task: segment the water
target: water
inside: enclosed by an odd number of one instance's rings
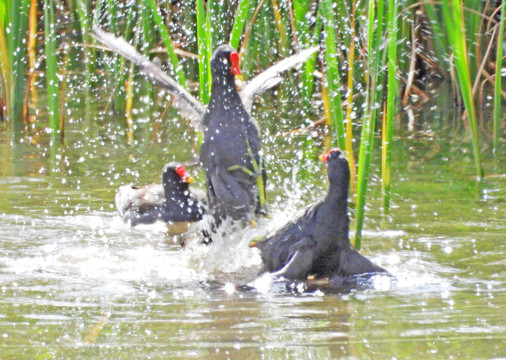
[[[73,111],[66,132],[66,146],[51,148],[44,130],[36,128],[25,141],[11,142],[4,130],[0,134],[0,315],[1,359],[49,358],[276,359],[457,358],[506,358],[505,272],[506,198],[505,159],[484,158],[486,172],[492,175],[478,187],[473,179],[474,167],[467,140],[436,128],[439,136],[431,136],[425,128],[394,141],[393,212],[388,218],[381,215],[378,176],[379,158],[374,161],[362,252],[389,271],[394,277],[377,277],[369,289],[342,294],[323,287],[305,294],[266,277],[257,278],[260,256],[246,245],[252,237],[274,229],[326,192],[326,181],[315,155],[321,151],[321,140],[308,140],[312,133],[275,137],[279,133],[300,126],[297,118],[284,122],[285,113],[261,119],[270,180],[268,190],[272,220],[262,220],[256,228],[243,230],[206,248],[193,244],[182,250],[177,240],[167,235],[163,224],[130,228],[119,219],[113,206],[116,188],[125,183],[156,183],[165,162],[191,160],[196,156],[187,141],[190,135],[179,119],[161,125],[152,144],[152,123],[138,123],[132,146],[127,145],[122,118],[91,114],[88,120],[79,109]],[[198,178],[196,185],[203,186],[203,174],[190,166],[189,171]]]

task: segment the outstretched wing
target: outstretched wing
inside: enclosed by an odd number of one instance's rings
[[[144,73],[151,82],[168,90],[175,98],[174,105],[180,108],[182,116],[192,121],[197,128],[201,131],[201,122],[205,112],[206,108],[194,97],[172,78],[165,73],[161,68],[154,63],[150,61],[148,57],[139,53],[134,47],[127,43],[124,39],[117,37],[112,34],[102,30],[100,27],[96,26],[93,29],[96,39],[111,50],[123,56],[137,65],[142,73]]]
[[[304,50],[296,54],[284,59],[257,75],[246,84],[240,94],[243,104],[249,114],[251,112],[252,104],[255,96],[264,92],[280,83],[283,79],[278,75],[282,72],[303,62],[309,58],[309,56],[318,50],[318,47],[313,47]]]

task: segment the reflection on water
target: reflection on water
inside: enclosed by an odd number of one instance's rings
[[[115,190],[122,184],[157,182],[162,165],[171,160],[186,161],[194,157],[190,146],[179,139],[189,137],[185,129],[165,123],[160,135],[166,141],[150,145],[151,133],[148,123],[134,147],[125,145],[119,120],[112,119],[101,129],[69,124],[65,148],[60,149],[22,143],[11,144],[0,131],[0,328],[2,358],[92,358],[249,359],[412,358],[489,358],[506,356],[505,275],[505,209],[506,181],[501,175],[486,179],[481,189],[474,184],[472,158],[445,140],[396,140],[395,145],[394,211],[390,217],[380,215],[376,173],[373,175],[363,253],[394,275],[376,277],[368,289],[340,294],[322,288],[301,294],[268,277],[257,277],[261,257],[246,245],[253,238],[279,227],[301,209],[326,194],[326,180],[315,157],[299,148],[301,138],[267,137],[268,126],[264,127],[269,176],[268,187],[272,220],[262,219],[255,228],[239,229],[208,247],[191,242],[182,250],[177,239],[167,235],[163,223],[131,228],[120,220],[113,207]],[[500,168],[492,159],[485,159],[489,173],[500,175]],[[433,157],[425,158],[435,143],[441,150]],[[201,172],[196,186],[204,184]]]

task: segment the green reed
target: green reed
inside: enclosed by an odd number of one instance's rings
[[[394,0],[388,0],[388,76],[387,97],[386,114],[382,134],[382,181],[383,209],[384,213],[389,213],[390,209],[391,185],[391,146],[393,131],[393,122],[396,111],[396,98],[398,85],[397,74],[397,12],[397,6]]]
[[[303,71],[304,69],[302,80],[303,85],[302,90],[302,97],[307,106],[309,106],[314,90],[315,84],[315,77],[314,75],[317,65],[318,52],[315,52],[303,65]],[[315,24],[311,41],[308,45],[308,47],[317,45],[319,38],[323,25],[322,21],[321,16],[317,16]]]
[[[435,49],[434,54],[441,65],[445,64],[448,65],[447,56],[448,43],[446,34],[445,34],[441,25],[441,21],[438,15],[437,9],[432,0],[423,0],[423,5],[430,23],[432,35],[431,37],[434,42],[434,47]]]
[[[85,0],[73,0],[74,15],[79,25],[82,39],[84,44],[93,44],[94,40],[91,34],[91,29],[93,24],[92,19],[93,19],[91,6],[89,2]],[[86,46],[83,49],[85,69],[86,71],[84,84],[89,91],[92,87],[92,77],[96,70],[96,54],[94,48]]]
[[[167,51],[176,78],[183,87],[186,87],[186,78],[184,74],[183,69],[179,63],[179,59],[176,54],[174,50],[171,39],[169,31],[160,13],[160,10],[155,0],[145,0],[150,9],[163,42]]]
[[[126,107],[126,97],[124,83],[125,85],[126,73],[125,65],[127,60],[123,57],[114,56],[108,60],[110,61],[105,61],[104,65],[110,76],[113,86],[112,85],[113,90],[110,98],[113,102],[115,109],[123,111]],[[109,29],[112,33],[116,33],[118,26],[116,19],[119,13],[116,2],[113,0],[107,0],[106,7]],[[134,12],[130,9],[126,16],[126,28],[123,35],[126,39],[130,31],[130,27],[133,21]]]
[[[212,46],[211,42],[210,25],[210,12],[206,13],[204,2],[203,0],[197,0],[196,8],[197,26],[197,41],[198,45],[199,67],[200,97],[201,101],[206,105],[209,101],[212,81],[211,81],[210,58],[211,60],[210,54]]]
[[[232,29],[230,37],[230,42],[231,46],[237,50],[239,49],[239,45],[245,22],[246,22],[247,16],[250,6],[251,0],[240,0],[237,9],[234,19],[234,23]]]
[[[57,43],[55,27],[56,26],[55,9],[55,5],[53,0],[44,0],[44,12],[45,22],[44,22],[46,66],[47,93],[48,101],[48,113],[52,139],[55,140],[58,138],[58,133],[63,138],[63,131],[59,133],[60,127],[60,101],[58,71],[58,58],[56,52]]]
[[[140,20],[142,39],[141,41],[142,45],[141,47],[143,54],[149,57],[149,53],[156,45],[157,40],[153,13],[149,2],[143,4],[140,9]],[[153,85],[149,80],[144,78],[141,83],[142,85],[142,94],[147,97],[148,101],[146,101],[144,110],[147,117],[152,119],[154,102],[155,95]]]
[[[312,9],[311,9],[309,1],[301,0],[294,0],[293,3],[294,23],[296,32],[298,50],[299,50],[313,46],[318,43],[322,28],[322,17],[320,14],[321,9],[316,15],[316,21],[312,33],[308,19],[310,18]],[[309,108],[314,89],[315,78],[314,73],[316,69],[317,59],[318,53],[316,52],[302,65],[302,87],[301,96],[305,107]]]
[[[73,0],[60,3],[59,11],[67,6],[76,19],[85,44],[94,42],[89,35],[93,20],[98,21],[92,10],[105,7],[109,15],[109,23],[102,24],[117,34],[131,39],[134,29],[143,33],[133,41],[146,44],[145,53],[161,40],[167,49],[171,70],[179,82],[185,85],[198,76],[202,103],[208,103],[211,87],[210,59],[214,47],[226,38],[244,55],[243,66],[246,74],[252,74],[275,62],[272,49],[278,49],[279,56],[288,50],[290,41],[301,49],[320,42],[324,44],[324,64],[319,64],[316,52],[302,69],[302,98],[305,105],[309,105],[319,81],[314,74],[319,65],[326,76],[330,128],[334,144],[346,150],[353,172],[353,132],[361,128],[357,185],[356,226],[356,248],[360,247],[371,159],[374,149],[374,135],[377,130],[376,121],[386,94],[386,110],[384,114],[382,174],[383,208],[386,213],[390,207],[391,179],[392,139],[394,116],[399,109],[398,92],[401,87],[395,74],[407,74],[412,63],[411,41],[415,35],[412,31],[417,11],[424,11],[430,22],[431,35],[423,55],[436,57],[437,66],[445,71],[454,64],[471,131],[473,151],[478,177],[482,176],[476,112],[471,85],[472,79],[480,76],[477,64],[469,60],[472,53],[481,61],[484,28],[479,13],[484,13],[485,7],[480,2],[442,1],[422,0],[421,4],[413,1],[400,2],[393,0],[344,1],[320,0],[316,3],[305,0],[280,1],[252,0],[227,1],[197,0],[196,6],[181,6],[183,13],[174,14],[174,5],[162,0],[138,0],[140,7],[132,6],[124,9],[112,0],[100,0],[94,3],[83,0]],[[30,0],[0,2],[0,66],[4,98],[12,123],[19,123],[21,104],[26,86],[25,68],[27,21]],[[60,14],[52,12],[50,6],[45,7],[46,45],[48,90],[51,128],[56,129],[57,99],[57,62],[56,49],[63,45],[51,25]],[[111,93],[118,94],[115,98],[116,109],[131,113],[135,94],[132,83],[135,79],[133,72],[127,73],[124,59],[120,58],[110,65],[104,64],[111,79]],[[174,35],[166,24],[167,18],[177,18],[195,32],[194,36],[189,32],[186,50],[198,53],[199,63],[185,62],[186,77],[173,43]],[[502,11],[496,51],[497,58],[494,105],[494,151],[498,152],[499,140],[502,45],[501,37],[504,32],[504,11]],[[95,72],[94,48],[83,47],[88,87]],[[341,99],[345,94],[347,102],[347,116],[344,117]],[[232,3],[237,4],[233,12],[223,11]],[[123,88],[128,73],[128,97]],[[363,123],[353,124],[351,118],[361,118]],[[290,16],[287,6],[293,7],[293,20]],[[347,76],[341,76],[342,68],[347,68]],[[380,46],[388,38],[387,49]],[[54,0],[44,0],[47,5],[52,5]],[[397,5],[403,18],[397,16]],[[388,66],[388,80],[384,71]]]
[[[456,2],[450,0],[450,2],[454,8],[456,3],[458,4],[463,32],[463,38],[465,41],[465,46],[467,51],[469,72],[470,79],[475,79],[477,72],[478,62],[481,57],[481,49],[483,45],[482,37],[483,37],[479,30],[481,22],[480,12],[483,6],[480,1],[466,1],[465,6],[463,0],[459,0]],[[471,59],[471,55],[475,55],[475,59]]]
[[[0,70],[1,74],[0,83],[1,88],[0,95],[1,97],[3,95],[5,103],[7,108],[10,107],[10,98],[11,78],[10,63],[8,47],[7,40],[5,36],[5,25],[7,20],[7,10],[3,1],[0,5]],[[4,127],[7,123],[5,120]]]
[[[336,138],[335,143],[342,149],[346,149],[345,129],[341,101],[339,67],[337,56],[337,51],[335,19],[335,15],[332,6],[332,0],[322,0],[320,3],[323,22],[323,26],[325,34],[325,66],[329,103],[330,127],[332,135]]]
[[[477,177],[479,179],[483,179],[483,171],[480,158],[480,151],[478,135],[476,108],[472,92],[471,73],[468,56],[467,45],[465,34],[465,27],[463,15],[463,4],[458,0],[452,0],[452,6],[447,2],[441,3],[443,17],[445,24],[450,46],[454,54],[454,62],[458,77],[461,94],[466,110],[470,130]]]
[[[24,59],[27,53],[26,47],[24,43],[27,35],[30,0],[21,0],[13,2],[9,1],[3,2],[3,6],[0,11],[1,22],[0,27],[2,34],[0,41],[0,58],[3,77],[2,81],[4,84],[7,116],[15,127],[22,122],[22,110],[24,95],[26,88],[26,80],[25,73],[26,67]]]
[[[376,10],[376,5],[374,0],[369,0],[367,10],[367,79],[366,103],[367,107],[363,116],[362,128],[358,164],[357,187],[356,216],[356,229],[354,243],[355,248],[360,250],[365,209],[365,205],[371,159],[374,143],[374,138],[377,110],[381,103],[380,97],[382,93],[381,78],[378,70],[382,56],[380,49],[383,33],[383,18],[384,4],[381,0],[377,2],[377,13]]]
[[[504,27],[506,8],[504,2],[501,6],[502,8],[500,17],[499,30],[497,38],[496,59],[495,85],[494,90],[493,132],[493,152],[497,155],[499,152],[499,139],[500,133],[501,111],[501,93],[502,81],[503,47],[504,32],[505,26]]]
[[[354,198],[356,187],[356,162],[353,150],[353,119],[352,115],[353,111],[354,78],[355,66],[355,46],[356,10],[356,1],[354,0],[352,2],[349,43],[348,41],[348,70],[347,74],[348,78],[347,85],[347,94],[346,99],[347,103],[346,108],[346,150],[350,167],[350,192]]]

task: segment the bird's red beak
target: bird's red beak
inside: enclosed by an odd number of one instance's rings
[[[194,178],[190,176],[189,175],[186,170],[184,166],[181,165],[176,168],[176,172],[180,177],[182,181],[188,183],[192,183],[194,180]]]
[[[338,148],[334,148],[325,153],[322,153],[319,157],[319,158],[322,162],[326,164],[328,160],[329,155],[334,152],[339,151],[341,150]]]
[[[235,76],[239,76],[243,75],[241,73],[239,61],[239,54],[236,52],[232,52],[230,55],[230,60],[232,64],[231,71]]]

